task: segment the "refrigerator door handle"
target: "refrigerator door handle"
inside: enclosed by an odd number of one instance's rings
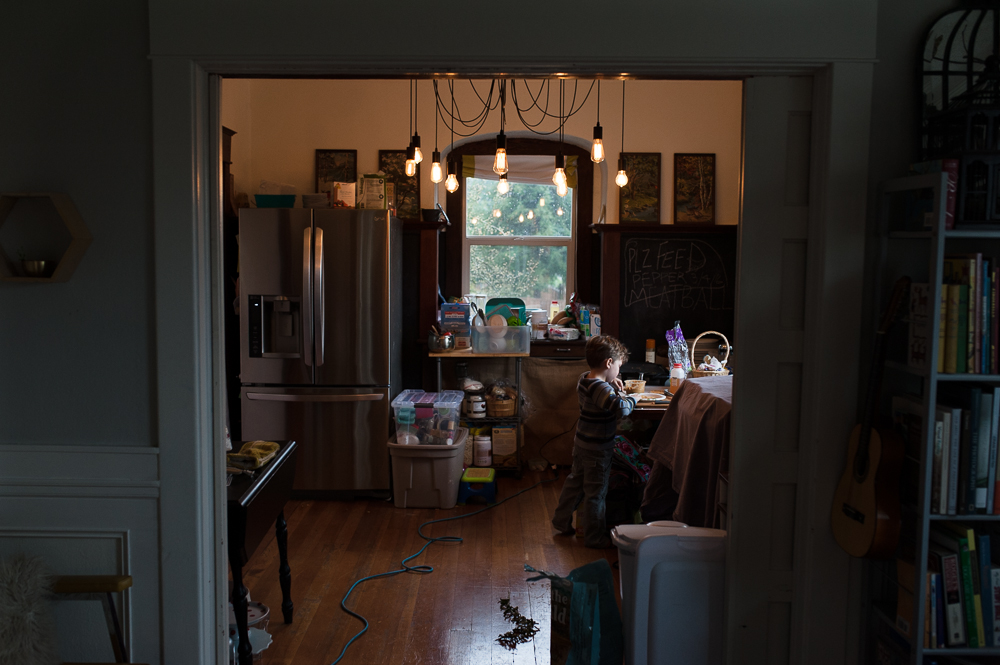
[[[312,258],[312,227],[306,227],[303,234],[303,260],[302,264],[303,296],[302,300],[303,306],[303,320],[300,326],[301,330],[304,361],[307,366],[313,366],[313,352],[312,341],[309,337],[313,327],[313,304],[311,296],[313,289],[313,276],[311,268]]]
[[[315,346],[314,353],[316,367],[324,364],[325,356],[325,289],[323,239],[323,229],[318,226],[315,229],[315,248],[314,252],[315,272],[315,302],[313,306],[316,316],[314,335]]]
[[[292,402],[345,402],[378,401],[383,400],[384,394],[345,394],[341,395],[319,394],[291,394],[247,392],[246,397],[250,400],[269,401]]]

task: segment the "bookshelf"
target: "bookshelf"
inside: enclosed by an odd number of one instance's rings
[[[926,284],[929,304],[922,319],[912,312],[889,332],[888,353],[879,407],[880,421],[891,423],[896,415],[893,397],[908,395],[914,401],[919,427],[912,427],[900,484],[902,512],[900,541],[894,559],[872,562],[869,579],[872,637],[876,641],[889,625],[895,641],[908,643],[910,664],[996,662],[1000,647],[987,635],[986,646],[969,647],[968,634],[964,645],[934,647],[925,643],[925,620],[935,621],[934,608],[927,608],[929,556],[940,556],[940,535],[954,523],[992,541],[1000,535],[1000,514],[940,514],[940,472],[936,478],[935,459],[935,421],[940,397],[948,396],[954,404],[955,396],[978,389],[996,399],[994,389],[1000,387],[1000,373],[939,373],[938,359],[946,350],[940,347],[941,305],[947,256],[980,253],[985,260],[1000,259],[1000,230],[946,230],[948,176],[944,172],[886,180],[878,190],[882,245],[879,293],[885,303],[888,291],[899,276],[908,274],[914,284]],[[1000,540],[990,547],[993,562],[1000,564]],[[911,335],[911,326],[925,325],[923,336]],[[994,408],[993,440],[986,443],[996,450],[996,426]],[[996,452],[988,457],[987,468],[996,468]],[[925,346],[919,354],[913,355],[914,339]],[[874,650],[884,652],[885,642],[876,642]],[[913,592],[909,603],[902,603],[909,589]],[[914,366],[916,356],[923,358],[923,366]],[[969,497],[977,493],[974,477]],[[987,599],[988,581],[980,598]],[[904,579],[911,565],[913,579]]]

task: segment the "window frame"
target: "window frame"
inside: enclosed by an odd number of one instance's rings
[[[582,302],[599,304],[601,277],[596,235],[592,229],[594,198],[594,166],[588,150],[570,143],[541,139],[507,137],[507,152],[512,155],[556,155],[561,151],[565,156],[577,155],[578,186],[571,189],[573,197],[573,216],[572,247],[567,256],[567,299],[574,290]],[[440,283],[442,295],[461,295],[468,292],[468,268],[465,217],[466,184],[460,168],[458,176],[460,185],[458,191],[446,194],[446,209],[452,225],[440,236]],[[464,155],[493,155],[496,149],[496,138],[492,136],[457,146],[448,154],[447,159],[459,162]],[[551,241],[538,244],[553,244]],[[492,241],[485,244],[499,244]]]
[[[566,299],[568,302],[569,294],[575,291],[576,279],[576,248],[578,232],[577,225],[578,207],[578,187],[570,188],[572,221],[569,236],[512,236],[468,235],[468,221],[464,213],[467,194],[465,183],[466,179],[462,177],[462,186],[459,191],[463,191],[463,214],[461,218],[462,251],[461,274],[462,294],[471,293],[470,281],[471,251],[472,246],[523,246],[546,247],[567,247],[566,278]],[[512,182],[510,186],[515,187],[520,183]],[[553,198],[559,200],[558,195]]]

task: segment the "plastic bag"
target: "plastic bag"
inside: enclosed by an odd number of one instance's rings
[[[679,321],[676,321],[674,327],[666,332],[666,339],[668,343],[668,359],[671,364],[680,363],[686,375],[690,373],[692,369],[689,354],[688,346],[683,334]]]
[[[552,592],[550,653],[552,665],[617,665],[622,662],[624,649],[621,617],[615,600],[613,575],[607,559],[599,559],[573,570],[566,578],[548,572],[537,570],[528,565],[524,566],[526,571],[540,573],[527,581],[550,579]]]

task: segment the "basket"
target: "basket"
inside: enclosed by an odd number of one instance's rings
[[[690,355],[692,369],[689,378],[696,378],[714,376],[725,376],[730,373],[728,368],[724,367],[720,370],[699,370],[695,369],[699,363],[695,359],[695,351],[698,342],[704,335],[715,335],[719,337],[724,341],[725,349],[725,356],[719,359],[724,365],[727,361],[731,350],[731,346],[727,338],[722,333],[715,331],[705,331],[697,336],[691,344]]]
[[[517,392],[509,387],[504,389],[510,399],[504,400],[500,400],[496,398],[488,393],[486,397],[486,412],[488,417],[511,417],[515,415],[517,404]]]

